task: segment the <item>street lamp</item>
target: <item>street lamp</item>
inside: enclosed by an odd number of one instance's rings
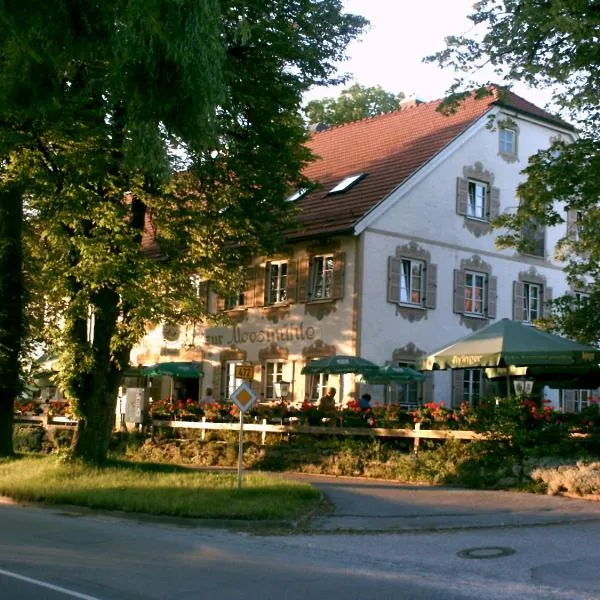
[[[520,378],[515,378],[513,381],[514,388],[516,395],[524,395],[529,396],[532,392],[534,383],[534,379]]]

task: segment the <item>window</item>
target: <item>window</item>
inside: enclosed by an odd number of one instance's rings
[[[331,253],[330,255],[316,256],[312,258],[310,266],[310,286],[309,297],[311,300],[332,298],[333,294],[334,257]]]
[[[465,369],[464,372],[462,401],[472,406],[477,406],[482,395],[482,369]]]
[[[597,390],[589,389],[567,389],[563,390],[560,390],[559,403],[559,410],[562,412],[581,412],[581,411],[597,401]]]
[[[530,323],[537,319],[546,316],[548,303],[552,300],[552,288],[546,285],[546,279],[535,272],[537,271],[532,267],[530,270],[519,274],[519,280],[513,282],[513,319],[519,321]]]
[[[242,290],[235,294],[228,296],[225,300],[225,310],[231,310],[236,308],[245,307],[245,292]]]
[[[516,154],[516,142],[517,138],[516,134],[516,130],[508,128],[500,128],[499,133],[499,150],[501,154],[505,154],[512,155]]]
[[[479,219],[486,219],[488,211],[487,209],[488,199],[488,185],[475,181],[468,181],[468,194],[467,217]]]
[[[491,275],[491,266],[483,261],[476,254],[470,259],[461,259],[461,269],[454,270],[454,285],[453,312],[469,317],[492,319],[496,317],[497,307],[497,277]]]
[[[310,189],[307,187],[304,188],[301,188],[286,198],[287,203],[288,202],[293,202],[300,199],[306,195]]]
[[[325,391],[327,387],[330,387],[329,382],[330,374],[316,374],[308,377],[311,378],[310,382],[307,387],[307,389],[310,389],[309,400],[312,402],[317,402],[323,396]]]
[[[400,303],[421,305],[423,300],[423,280],[424,265],[423,261],[408,259],[401,259],[400,287]]]
[[[244,381],[235,377],[235,366],[243,363],[240,361],[226,361],[224,368],[224,379],[225,379],[223,388],[224,390],[224,396],[225,400],[230,399],[231,395]]]
[[[524,290],[523,299],[523,313],[522,320],[526,322],[532,322],[542,316],[541,310],[542,294],[542,285],[531,283],[524,283],[523,286]]]
[[[525,253],[535,256],[544,257],[545,255],[545,229],[544,225],[538,222],[533,217],[522,229],[522,238],[527,241],[528,247]]]
[[[436,309],[437,285],[437,265],[429,262],[430,254],[413,242],[404,246],[397,246],[395,256],[388,257],[388,274],[387,301],[397,305],[399,313],[406,318],[419,318],[416,314],[414,309]]]
[[[420,384],[417,382],[410,382],[403,384],[397,383],[396,385],[397,402],[402,409],[416,409],[420,404],[420,398],[419,394]],[[396,365],[402,367],[406,367],[415,368],[415,363],[403,362],[397,362]]]
[[[287,261],[279,261],[277,262],[271,262],[269,266],[268,277],[268,285],[267,292],[268,304],[275,304],[282,303],[287,301],[287,289],[288,267]]]
[[[583,226],[583,212],[578,209],[575,213],[575,217],[574,236],[576,241],[579,241],[581,238],[581,234]]]
[[[267,401],[278,399],[276,395],[274,384],[279,381],[283,381],[283,371],[284,361],[268,360],[265,364],[265,381],[264,396]]]
[[[328,192],[331,194],[343,192],[349,189],[365,176],[365,173],[359,173],[345,178],[333,188]]]
[[[574,299],[577,307],[581,307],[587,303],[590,296],[590,294],[585,292],[577,291],[576,290],[573,294]]]
[[[486,311],[487,299],[487,275],[483,273],[479,273],[467,271],[465,274],[465,295],[464,312],[469,314],[480,315],[484,315]]]

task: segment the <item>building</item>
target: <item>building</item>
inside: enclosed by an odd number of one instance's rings
[[[364,387],[354,376],[303,376],[300,369],[312,359],[333,354],[359,355],[378,364],[413,364],[416,358],[503,317],[530,322],[543,314],[546,301],[568,291],[561,264],[553,256],[554,245],[565,232],[565,225],[544,229],[531,225],[536,248],[528,255],[497,249],[490,221],[502,212],[514,210],[519,202],[516,191],[529,157],[558,138],[572,140],[575,134],[572,126],[512,93],[494,90],[491,96],[467,99],[455,113],[447,116],[438,111],[439,102],[423,103],[371,118],[313,133],[309,146],[317,158],[305,171],[315,187],[296,191],[287,200],[300,208],[299,229],[288,237],[289,249],[284,255],[257,258],[250,267],[244,287],[232,298],[219,298],[209,292],[206,300],[211,311],[227,311],[230,326],[166,325],[149,333],[132,352],[132,364],[194,360],[203,363],[202,388],[212,388],[214,397],[225,400],[241,382],[235,376],[236,364],[253,365],[255,390],[262,400],[276,400],[278,380],[290,381],[289,401],[317,400],[326,385],[338,388],[338,400],[346,402]],[[479,370],[433,373],[425,384],[400,386],[390,390],[378,385],[368,389],[375,401],[396,400],[406,405],[433,400],[455,405],[481,395],[485,383]],[[167,396],[169,381],[153,394]],[[201,390],[189,388],[181,392],[194,398]]]

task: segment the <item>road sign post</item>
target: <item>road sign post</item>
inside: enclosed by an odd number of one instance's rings
[[[231,400],[237,405],[240,410],[239,437],[238,460],[237,485],[238,489],[242,489],[243,457],[243,436],[244,414],[252,405],[256,401],[257,396],[248,383],[244,382],[231,394]]]

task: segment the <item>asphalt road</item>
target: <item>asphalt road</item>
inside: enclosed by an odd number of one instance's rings
[[[583,600],[600,599],[600,546],[600,516],[597,503],[529,495],[418,488],[383,483],[319,478],[317,484],[338,504],[332,516],[319,518],[308,535],[259,536],[200,527],[195,523],[168,524],[147,520],[136,521],[105,514],[86,514],[74,509],[42,508],[0,505],[0,599],[5,600],[66,600],[73,597],[86,600],[189,599],[349,599],[464,600],[468,599]],[[460,520],[482,520],[468,527]],[[415,519],[423,519],[423,526],[415,526]]]

